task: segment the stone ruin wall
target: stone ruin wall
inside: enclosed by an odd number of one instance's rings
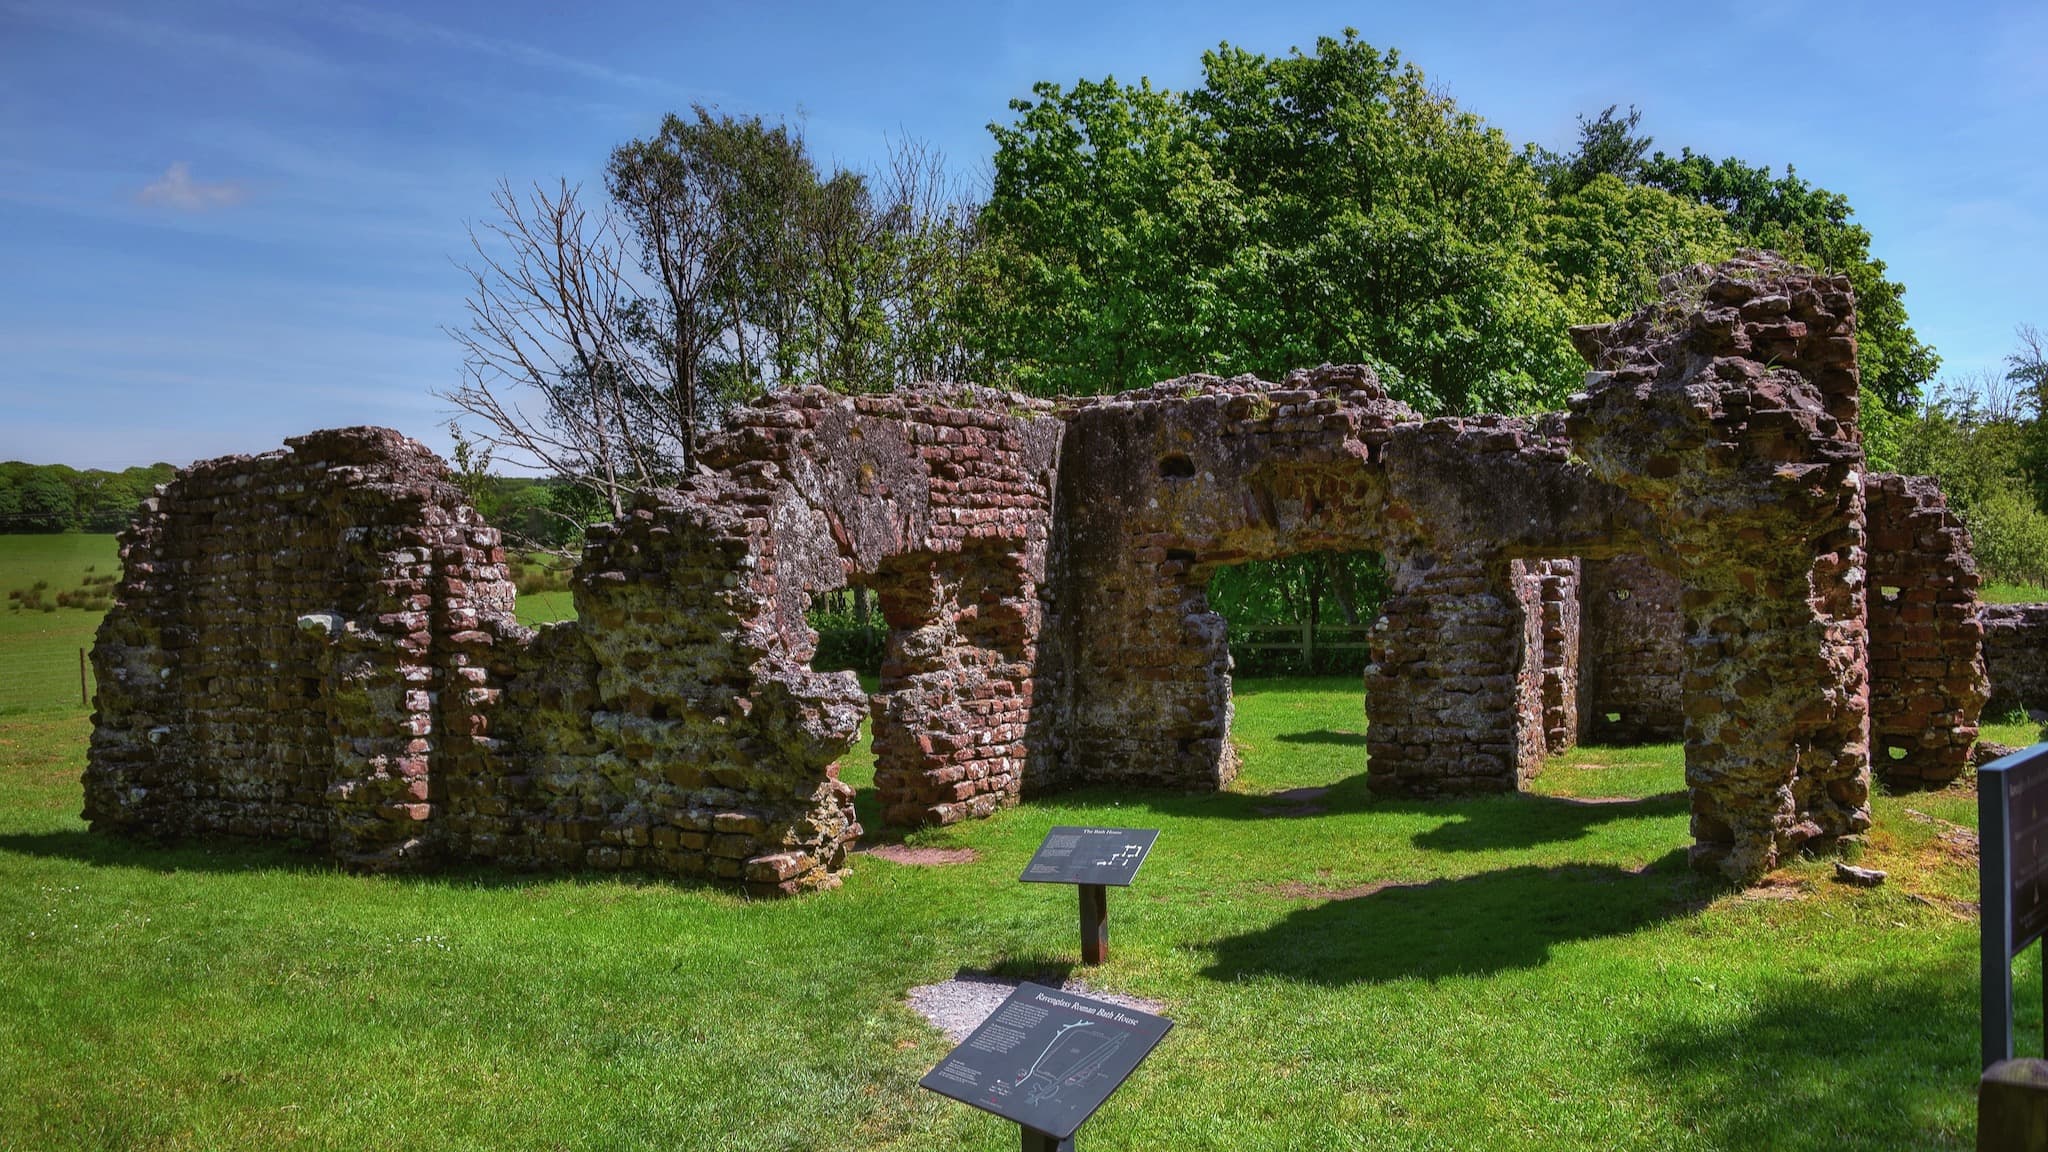
[[[1631,744],[1681,740],[1684,733],[1681,686],[1684,660],[1684,633],[1679,609],[1680,581],[1639,554],[1583,562],[1579,680],[1579,740],[1595,744]]]
[[[1770,261],[1737,258],[1711,274],[1667,277],[1665,300],[1617,324],[1573,331],[1595,371],[1571,405],[1573,441],[1596,473],[1650,510],[1662,551],[1676,563],[1687,646],[1683,687],[1695,863],[1715,863],[1732,876],[1757,876],[1805,844],[1859,834],[1869,826],[1869,729],[1864,590],[1867,566],[1852,292],[1846,278],[1813,276]]]
[[[1869,658],[1872,706],[1872,754],[1878,773],[1892,786],[1939,786],[1957,778],[1968,765],[1988,687],[1981,653],[1984,628],[1977,618],[1979,577],[1971,554],[1969,534],[1932,478],[1875,473],[1866,482],[1870,535]]]
[[[184,472],[130,533],[122,594],[94,653],[103,673],[86,804],[95,825],[156,834],[244,834],[324,842],[352,864],[477,859],[521,866],[646,869],[784,892],[831,886],[859,829],[835,764],[872,715],[880,807],[891,824],[939,823],[985,815],[1025,792],[1088,784],[1218,789],[1232,777],[1228,630],[1205,600],[1218,567],[1320,550],[1380,550],[1393,578],[1367,672],[1369,785],[1412,797],[1515,789],[1577,738],[1612,738],[1597,720],[1616,710],[1649,736],[1675,721],[1651,705],[1681,704],[1698,863],[1753,878],[1797,847],[1866,828],[1871,699],[1864,654],[1903,635],[1881,611],[1865,621],[1864,573],[1886,571],[1952,607],[1967,542],[1941,535],[1941,555],[1887,560],[1864,537],[1926,512],[1862,477],[1848,287],[1758,255],[1667,279],[1667,300],[1620,324],[1574,332],[1595,368],[1568,415],[1417,419],[1360,367],[1297,372],[1279,384],[1194,376],[1135,393],[1058,405],[960,385],[857,398],[797,390],[745,409],[703,451],[705,471],[591,532],[573,584],[579,619],[531,632],[515,624],[499,546],[423,448],[380,429],[315,434],[267,457],[210,462]],[[875,591],[890,632],[880,691],[865,698],[852,674],[813,672],[809,596],[856,582]],[[1970,683],[1952,676],[1877,691],[1937,720],[1968,713]],[[1975,659],[1975,638],[1945,607],[1932,633],[1945,669]]]
[[[1035,648],[1058,429],[1045,404],[968,388],[939,394],[850,399],[812,390],[745,413],[704,455],[716,470],[592,530],[573,583],[578,620],[531,631],[518,625],[497,535],[469,509],[432,453],[388,430],[348,430],[296,439],[288,452],[208,462],[182,472],[122,541],[126,575],[94,651],[102,685],[86,782],[86,817],[97,826],[156,836],[229,834],[324,843],[351,865],[473,859],[523,866],[641,869],[739,882],[764,893],[830,886],[859,827],[835,768],[872,706],[878,745],[893,749],[882,793],[896,819],[960,819],[1011,801],[1020,789],[1040,664]],[[812,672],[813,635],[803,620],[811,593],[857,579],[875,588],[892,628],[887,668],[872,703],[851,673]]]
[[[99,691],[85,787],[85,816],[97,826],[164,835],[236,834],[328,845],[337,858],[354,864],[386,865],[423,852],[436,801],[431,770],[434,743],[445,731],[468,728],[474,706],[460,672],[486,634],[476,631],[483,618],[509,619],[514,599],[496,534],[463,502],[438,459],[424,447],[386,430],[354,429],[295,437],[284,451],[206,461],[150,500],[121,542],[125,573],[92,653]]]
[[[1984,656],[1990,687],[1990,698],[1985,708],[1985,716],[2002,717],[2016,711],[2048,714],[2048,604],[1983,605],[1979,618],[1983,631]]]

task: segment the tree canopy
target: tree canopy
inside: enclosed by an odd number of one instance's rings
[[[1091,393],[1136,386],[1189,371],[1269,374],[1328,360],[1375,363],[1402,397],[1424,411],[1525,411],[1559,405],[1583,370],[1564,337],[1569,324],[1614,319],[1650,298],[1659,274],[1751,244],[1851,277],[1857,289],[1864,373],[1871,396],[1893,412],[1909,411],[1939,360],[1908,326],[1901,284],[1889,279],[1844,196],[1736,159],[1653,152],[1636,107],[1581,118],[1577,147],[1564,154],[1512,147],[1500,131],[1429,84],[1421,70],[1346,33],[1277,58],[1226,45],[1203,55],[1202,83],[1183,93],[1107,80],[1037,85],[995,134],[994,179],[982,220],[991,277],[983,330],[994,366],[1034,391]]]
[[[1184,94],[1113,81],[1038,85],[1009,125],[992,125],[998,146],[983,227],[998,291],[985,333],[995,363],[1034,391],[1081,393],[1112,391],[1191,371],[1268,373],[1329,360],[1380,365],[1398,393],[1425,411],[1518,410],[1562,399],[1581,374],[1565,335],[1566,312],[1529,240],[1544,194],[1534,171],[1496,130],[1428,87],[1420,70],[1347,35],[1318,42],[1316,53],[1271,58],[1226,45],[1203,56],[1203,86]]]

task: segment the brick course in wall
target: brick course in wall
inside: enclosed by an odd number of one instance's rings
[[[1680,581],[1639,555],[1623,555],[1583,562],[1579,678],[1580,739],[1596,744],[1636,744],[1683,739],[1682,685],[1685,631],[1679,609]]]
[[[1984,627],[1978,620],[1977,575],[1965,525],[1948,507],[1936,481],[1931,478],[1872,473],[1865,486],[1870,542],[1868,618],[1873,762],[1882,779],[1895,787],[1939,786],[1957,778],[1968,765],[1988,687],[1982,657]]]

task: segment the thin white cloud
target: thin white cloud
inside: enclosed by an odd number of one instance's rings
[[[54,28],[72,28],[127,41],[158,53],[160,59],[189,61],[198,67],[215,67],[219,61],[300,80],[336,74],[337,66],[308,52],[248,34],[184,27],[82,5],[32,5],[0,1],[0,14]]]
[[[484,55],[632,89],[661,92],[679,91],[679,85],[521,42],[486,36],[392,12],[345,4],[323,4],[308,11],[362,32],[405,44],[432,41]]]
[[[231,207],[247,199],[247,187],[235,181],[206,182],[193,179],[189,162],[179,161],[171,164],[163,176],[141,188],[136,195],[137,202],[187,212],[202,212],[218,208]]]

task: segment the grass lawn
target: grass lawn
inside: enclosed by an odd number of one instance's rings
[[[1996,604],[2048,602],[2048,589],[2030,585],[2003,583],[1988,583],[1979,588],[1979,596],[1982,603]]]
[[[1584,748],[1552,762],[1530,795],[1439,803],[1375,800],[1363,786],[1363,718],[1355,678],[1241,682],[1236,705],[1243,774],[1223,795],[1081,791],[1033,801],[986,821],[912,834],[911,843],[976,849],[977,863],[923,869],[861,856],[840,892],[769,903],[667,881],[451,872],[427,878],[355,877],[277,848],[133,845],[86,833],[76,816],[87,723],[76,704],[0,714],[0,1148],[1015,1149],[1015,1128],[915,1087],[948,1044],[900,1003],[906,989],[970,969],[1057,978],[1078,962],[1073,893],[1015,879],[1053,823],[1125,823],[1163,830],[1140,883],[1111,895],[1112,960],[1087,980],[1165,1003],[1177,1029],[1081,1134],[1091,1149],[1970,1148],[1977,1026],[1974,858],[1959,828],[1975,822],[1969,789],[1877,798],[1878,830],[1863,862],[1892,873],[1876,891],[1833,884],[1827,861],[1800,862],[1749,894],[1723,890],[1685,871],[1686,818],[1678,747]],[[2021,1031],[2040,1035],[2038,968],[2022,962]],[[872,812],[872,764],[864,749],[844,766]],[[2031,728],[1986,734],[2024,744]]]
[[[89,649],[103,612],[55,606],[55,595],[79,589],[86,575],[119,574],[119,561],[113,535],[53,534],[0,536],[0,598],[16,590],[29,591],[39,581],[47,584],[40,597],[53,611],[23,610],[17,600],[0,600],[0,715],[31,709],[80,704],[79,649]]]

